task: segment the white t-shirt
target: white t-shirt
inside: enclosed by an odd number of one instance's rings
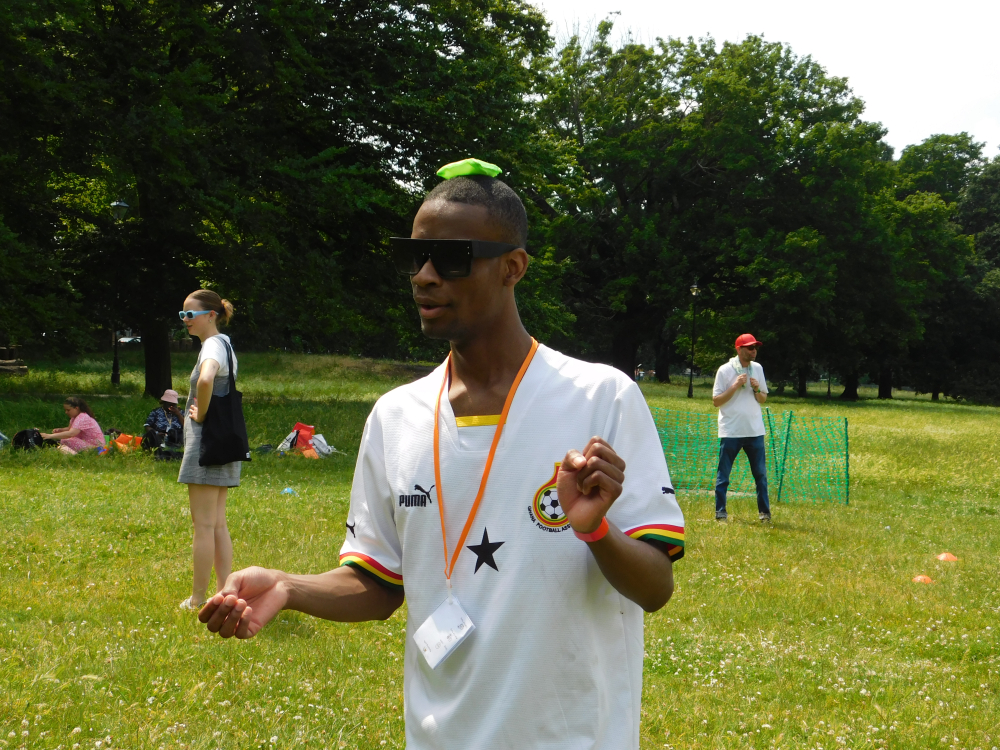
[[[559,507],[554,482],[558,463],[570,448],[583,449],[591,436],[603,436],[627,463],[623,493],[609,511],[608,520],[634,538],[667,543],[673,561],[683,556],[683,523],[653,420],[639,388],[618,370],[572,359],[540,345],[514,398],[495,457],[487,490],[452,576],[454,593],[477,628],[437,669],[430,669],[412,640],[413,633],[447,598],[432,445],[434,405],[444,372],[443,365],[423,379],[397,389],[380,398],[366,423],[356,468],[341,563],[357,567],[390,586],[405,586],[408,610],[404,681],[407,750],[588,748],[603,749],[638,748],[643,659],[643,611],[606,581],[586,543],[575,537]],[[440,451],[449,554],[453,551],[478,489],[490,444],[478,433],[495,431],[495,427],[458,428],[446,393],[441,402]]]
[[[752,361],[749,368],[743,368],[736,356],[718,369],[713,390],[713,397],[720,395],[730,388],[740,374],[748,374],[747,382],[724,404],[719,408],[718,423],[719,437],[753,437],[765,435],[765,431],[760,404],[756,401],[753,390],[749,382],[750,378],[757,378],[761,392],[768,393],[762,365]]]
[[[228,336],[224,334],[218,334],[205,340],[202,345],[196,365],[195,370],[200,372],[200,366],[205,360],[212,359],[219,363],[220,367],[215,376],[213,390],[213,395],[226,395],[228,391],[228,384],[229,370],[226,344],[229,344],[234,373],[234,377],[238,377],[238,361]]]

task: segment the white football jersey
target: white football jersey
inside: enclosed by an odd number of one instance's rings
[[[569,449],[582,450],[593,435],[605,438],[627,464],[623,492],[608,513],[608,520],[633,538],[664,542],[676,562],[683,554],[683,516],[677,503],[654,422],[638,386],[616,369],[576,360],[540,345],[516,393],[498,447],[484,497],[452,576],[453,591],[476,628],[435,670],[430,668],[412,640],[413,633],[448,597],[438,504],[443,491],[435,485],[432,441],[435,403],[444,373],[443,364],[428,376],[381,397],[367,420],[356,467],[341,563],[354,566],[390,586],[405,588],[408,611],[404,679],[406,745],[409,750],[567,748],[607,749],[638,748],[643,659],[643,611],[605,580],[585,542],[575,537],[560,506],[555,484],[556,468]],[[446,393],[440,407],[440,458],[449,556],[456,544],[478,490],[491,441],[480,436],[462,438]],[[494,426],[468,428],[492,437]]]

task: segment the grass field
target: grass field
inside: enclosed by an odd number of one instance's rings
[[[687,557],[676,566],[677,591],[668,606],[647,618],[642,738],[643,748],[992,748],[1000,745],[1000,518],[996,410],[913,398],[845,404],[819,398],[771,398],[773,410],[849,417],[851,428],[852,505],[781,504],[770,527],[758,526],[752,498],[732,498],[728,525],[715,523],[708,495],[681,495],[687,526]],[[176,483],[176,468],[139,455],[67,457],[50,450],[19,454],[0,450],[0,517],[4,531],[0,594],[0,748],[90,748],[403,747],[401,659],[405,608],[386,622],[345,626],[287,613],[251,642],[220,641],[176,607],[189,592],[191,531],[184,488]],[[237,567],[253,563],[314,572],[337,565],[355,453],[365,417],[377,395],[415,376],[415,371],[390,364],[317,356],[243,354],[241,374],[252,444],[278,443],[297,419],[313,424],[348,455],[318,461],[262,455],[245,467],[243,485],[231,495],[229,517]],[[155,403],[142,397],[138,359],[128,354],[118,395],[109,395],[106,358],[35,368],[27,379],[0,379],[0,431],[63,425],[61,398],[71,392],[89,398],[102,426],[136,430]],[[667,408],[712,411],[708,388],[702,385],[690,402],[682,385],[647,385],[649,403]],[[193,355],[176,355],[175,386],[184,391]],[[956,563],[939,563],[934,556],[947,550],[960,558]],[[911,582],[918,573],[935,579],[930,586]]]

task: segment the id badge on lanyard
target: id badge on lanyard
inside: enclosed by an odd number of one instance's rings
[[[434,611],[414,633],[413,638],[429,666],[433,669],[439,664],[474,630],[475,626],[456,598],[450,594],[445,602]]]
[[[442,395],[449,380],[450,366],[450,353],[446,363],[442,384],[436,402],[434,416],[433,451],[435,478],[444,552],[445,566],[444,572],[448,591],[447,599],[428,617],[414,633],[413,638],[428,664],[432,669],[445,660],[468,636],[476,627],[452,592],[451,577],[457,560],[466,540],[484,495],[492,465],[506,419],[518,387],[538,347],[538,343],[533,337],[531,347],[508,393],[493,439],[484,469],[479,489],[456,547],[449,560],[444,512],[444,494],[441,480],[439,438],[440,407]]]

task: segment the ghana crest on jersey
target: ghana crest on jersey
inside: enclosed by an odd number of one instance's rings
[[[557,479],[561,462],[556,462],[554,466],[554,471],[552,477],[536,490],[528,510],[532,522],[540,529],[550,532],[561,532],[570,528],[569,521],[559,500],[557,485]]]

